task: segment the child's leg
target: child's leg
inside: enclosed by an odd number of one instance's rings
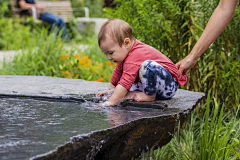
[[[175,95],[176,92],[178,87],[178,84],[172,76],[170,72],[166,69],[156,62],[151,60],[147,60],[143,62],[139,70],[139,76],[142,83],[143,90],[145,94],[149,96],[153,96],[155,95],[157,100],[164,99],[168,99]]]

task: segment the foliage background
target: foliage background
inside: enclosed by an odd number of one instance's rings
[[[90,17],[102,17],[102,9],[104,2],[103,4],[103,0],[70,0],[72,4],[72,7],[77,10],[74,13],[76,17],[83,17],[85,16],[83,11],[77,9],[83,7],[88,7],[89,9]]]

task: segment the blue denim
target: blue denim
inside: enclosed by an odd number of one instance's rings
[[[131,88],[130,91],[143,91],[148,95],[156,95],[156,100],[161,100],[168,99],[174,96],[177,90],[178,86],[178,82],[174,79],[169,71],[162,66],[156,62],[152,60],[145,60],[140,67],[139,72],[139,76],[140,80],[138,83],[134,83]]]
[[[47,13],[44,13],[40,14],[40,15],[39,19],[44,21],[50,24],[51,25],[49,29],[49,31],[51,31],[56,27],[58,27],[60,30],[63,29],[63,32],[62,37],[65,38],[67,39],[65,40],[69,40],[69,36],[67,30],[66,24],[64,22],[62,18],[56,15],[49,13],[45,12]]]

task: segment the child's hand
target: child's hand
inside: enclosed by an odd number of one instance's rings
[[[101,107],[105,107],[112,106],[114,105],[114,103],[109,101],[105,101],[104,103],[97,104]]]
[[[104,91],[99,92],[95,95],[98,96],[102,96],[109,92],[109,90],[106,90]]]

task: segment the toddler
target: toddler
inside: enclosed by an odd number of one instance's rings
[[[98,43],[100,48],[110,61],[117,63],[117,65],[113,72],[111,79],[111,83],[108,90],[97,93],[97,96],[102,96],[114,88],[113,94],[109,97],[108,101],[103,104],[107,106],[112,105],[119,103],[124,97],[137,101],[148,101],[161,100],[168,99],[174,96],[176,92],[179,85],[183,85],[187,82],[187,78],[184,74],[179,80],[178,73],[178,69],[170,59],[156,49],[148,45],[143,43],[138,40],[133,36],[131,27],[128,23],[120,19],[113,19],[104,23],[99,32],[98,37]]]

